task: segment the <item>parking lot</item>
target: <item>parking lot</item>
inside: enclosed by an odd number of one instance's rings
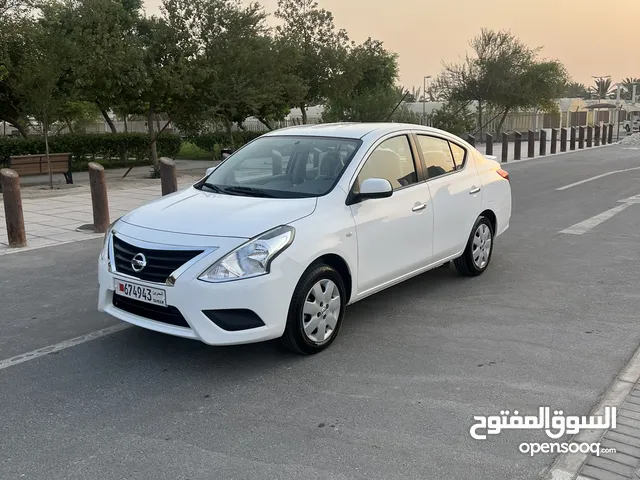
[[[460,278],[452,267],[429,272],[350,306],[338,340],[327,351],[309,358],[284,352],[277,342],[236,347],[217,348],[128,326],[97,312],[97,260],[101,238],[0,256],[0,478],[13,479],[398,479],[535,479],[554,461],[554,454],[530,456],[518,452],[518,443],[541,441],[543,432],[509,431],[477,441],[468,434],[475,415],[492,415],[503,409],[534,413],[543,404],[572,415],[587,415],[640,344],[638,279],[640,218],[640,149],[612,146],[507,164],[513,188],[513,215],[510,229],[496,243],[491,266],[480,278]],[[55,348],[29,357],[15,357],[50,346]],[[101,334],[60,344],[117,325]]]

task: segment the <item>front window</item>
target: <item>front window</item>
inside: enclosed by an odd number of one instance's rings
[[[361,140],[325,137],[279,136],[266,136],[258,139],[245,146],[224,161],[207,177],[194,186],[199,189],[214,191],[224,194],[279,198],[315,197],[327,194],[335,185],[361,144]]]

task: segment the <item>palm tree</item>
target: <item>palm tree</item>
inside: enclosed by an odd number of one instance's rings
[[[597,99],[604,99],[609,98],[612,93],[612,82],[610,78],[600,78],[595,80],[595,86],[591,87],[591,91],[593,96]]]
[[[622,98],[626,100],[631,100],[633,93],[633,85],[638,83],[638,87],[636,87],[637,95],[640,94],[640,78],[627,77],[621,82],[623,87],[625,91],[621,93]]]
[[[570,98],[581,98],[586,99],[590,98],[590,92],[588,88],[584,84],[577,82],[570,82],[565,86],[565,90],[563,93],[564,96]]]

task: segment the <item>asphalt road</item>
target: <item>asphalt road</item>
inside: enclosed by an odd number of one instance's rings
[[[640,204],[634,204],[582,235],[560,234],[562,230],[619,205],[618,201],[640,193],[640,169],[616,174],[560,191],[559,187],[610,171],[640,166],[640,151],[610,147],[508,165],[515,200],[511,227],[497,243],[490,269],[476,280],[459,277],[453,268],[432,271],[351,306],[338,340],[320,356],[300,357],[282,351],[276,342],[237,347],[216,348],[139,329],[131,328],[0,370],[0,479],[150,479],[159,480],[244,479],[533,479],[554,460],[552,454],[539,454],[532,458],[517,451],[520,442],[548,441],[542,432],[510,431],[479,441],[468,435],[475,415],[493,415],[504,409],[536,414],[538,406],[550,406],[571,415],[587,415],[640,343],[638,285]],[[100,241],[93,240],[0,257],[0,361],[119,323],[96,312],[97,285],[96,264]]]

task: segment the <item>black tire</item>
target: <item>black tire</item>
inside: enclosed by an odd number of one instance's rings
[[[333,267],[323,264],[319,264],[311,267],[303,274],[293,294],[289,309],[286,328],[281,340],[286,348],[298,354],[309,355],[318,353],[330,346],[337,336],[344,317],[347,300],[343,279]],[[325,340],[321,342],[312,341],[305,333],[303,314],[304,305],[313,286],[323,280],[329,280],[335,284],[339,292],[340,298],[340,306],[336,324],[331,335]]]
[[[482,274],[489,266],[494,247],[495,240],[494,237],[494,229],[488,217],[480,216],[476,221],[472,229],[464,252],[461,256],[454,260],[454,264],[459,274],[466,276],[474,277]],[[478,267],[474,261],[474,238],[481,225],[486,225],[489,229],[491,241],[488,256],[485,265],[482,267]]]

